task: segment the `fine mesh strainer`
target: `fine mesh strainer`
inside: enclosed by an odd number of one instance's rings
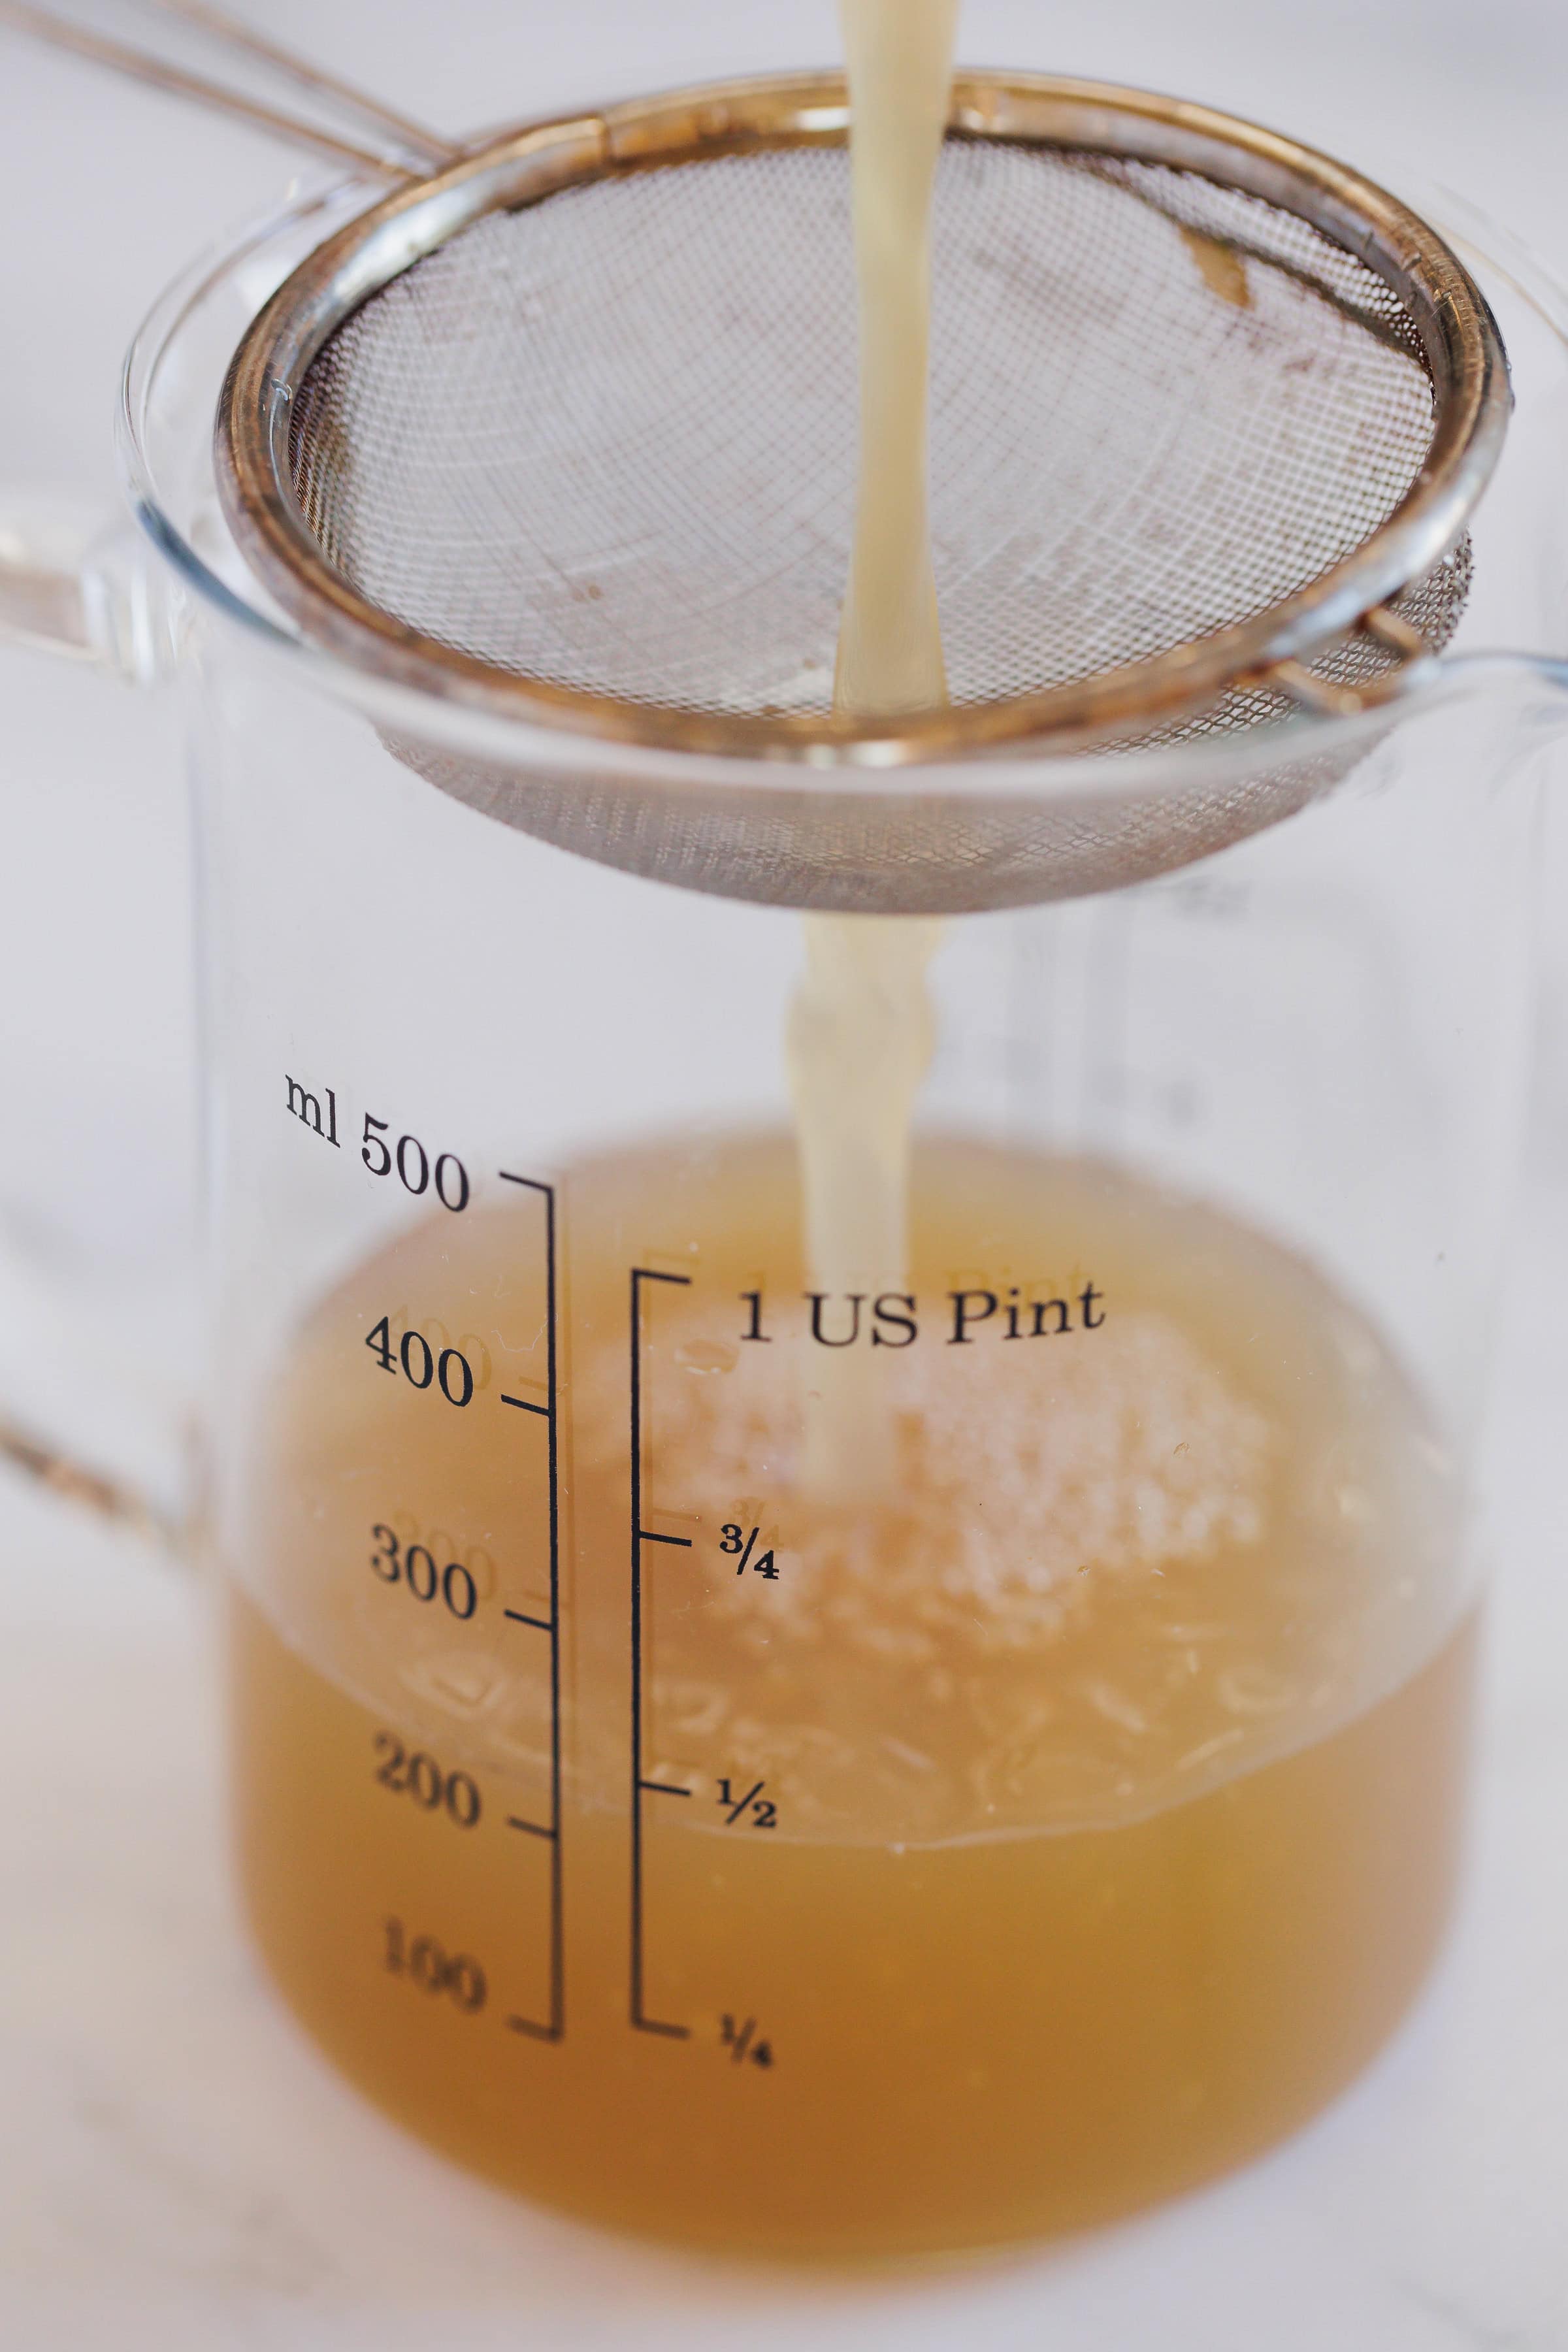
[[[217,425],[228,520],[259,574],[304,633],[362,665],[448,699],[615,744],[692,755],[677,789],[616,761],[601,775],[458,757],[405,734],[393,748],[434,782],[513,824],[634,870],[749,899],[884,911],[948,911],[1105,889],[1185,862],[1289,814],[1345,766],[1294,749],[1276,722],[1297,702],[1331,710],[1394,700],[1457,625],[1469,575],[1464,525],[1498,455],[1509,404],[1503,353],[1483,299],[1450,251],[1393,199],[1328,162],[1244,123],[1134,92],[1030,77],[961,77],[936,194],[931,518],[952,707],[900,723],[837,718],[830,694],[856,479],[855,312],[843,82],[820,75],[689,91],[525,131],[387,200],[311,257],[260,314],[235,361]],[[1255,730],[1258,764],[1217,782],[1031,800],[986,794],[985,755]],[[712,755],[768,763],[764,789],[704,778]]]
[[[228,520],[247,558],[305,638],[417,692],[389,748],[434,783],[509,824],[629,870],[746,899],[890,912],[954,911],[1100,891],[1183,865],[1278,820],[1340,781],[1356,757],[1290,715],[1394,710],[1457,627],[1470,581],[1466,524],[1499,457],[1510,406],[1505,360],[1486,301],[1450,249],[1415,215],[1344,167],[1245,122],[1140,92],[1030,75],[960,75],[934,204],[931,513],[951,707],[900,721],[850,721],[831,710],[834,656],[853,520],[858,416],[845,89],[840,76],[797,76],[689,90],[528,128],[457,155],[396,118],[404,184],[310,256],[262,310],[234,361],[216,420],[218,470]],[[468,709],[515,722],[495,755],[455,751],[449,715]],[[1179,764],[1126,761],[1128,749],[1192,743]],[[223,22],[207,0],[162,0],[174,13]]]

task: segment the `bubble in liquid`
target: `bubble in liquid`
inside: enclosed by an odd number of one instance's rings
[[[689,1339],[679,1344],[675,1350],[675,1360],[682,1370],[698,1376],[708,1376],[733,1371],[739,1360],[740,1349],[735,1343],[700,1339]]]

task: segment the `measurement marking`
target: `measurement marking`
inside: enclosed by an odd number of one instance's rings
[[[534,1617],[526,1613],[508,1609],[503,1613],[509,1620],[551,1633],[555,1630],[552,1621]]]
[[[753,2065],[765,2069],[771,2068],[774,2061],[771,2042],[766,2039],[756,2040],[758,2020],[751,2017],[739,2023],[732,2014],[727,2013],[721,2018],[720,2038],[721,2045],[729,2049],[733,2063],[740,2063],[748,2059]]]
[[[759,1526],[743,1532],[740,1522],[730,1522],[721,1527],[720,1550],[725,1556],[737,1558],[736,1574],[742,1577],[749,1566],[768,1581],[777,1580],[779,1572],[772,1548],[753,1561],[752,1555],[763,1532]]]
[[[731,1803],[727,1810],[727,1822],[732,1824],[746,1811],[762,1793],[766,1782],[759,1780],[741,1801]]]
[[[689,1539],[652,1535],[644,1528],[642,1507],[643,1459],[641,1337],[643,1282],[658,1282],[677,1286],[689,1286],[689,1278],[634,1267],[629,1277],[630,1307],[631,1648],[631,1893],[629,2017],[633,2029],[679,2039],[689,2038],[689,2028],[649,2018],[645,2011],[643,1845],[642,1801],[647,1784],[643,1769],[642,1549],[647,1540],[691,1549]]]
[[[689,1789],[644,1778],[639,1784],[644,1790],[659,1793],[664,1793],[685,1798],[693,1792]]]
[[[520,1817],[508,1817],[508,1825],[517,1831],[523,1832],[542,1839],[552,1840],[558,1835],[553,1828],[533,1822]]]
[[[510,2016],[508,2025],[536,2039],[559,2042],[564,2036],[564,1963],[562,1807],[562,1765],[559,1528],[557,1203],[555,1187],[539,1180],[500,1170],[500,1180],[535,1193],[543,1201],[545,1215],[546,1326],[546,1404],[542,1407],[529,1400],[505,1397],[503,1402],[544,1417],[548,1426],[547,1457],[549,1544],[549,1619],[543,1622],[507,1610],[506,1616],[547,1632],[549,1638],[551,1822],[545,1835],[550,1846],[550,2017],[547,2024]]]

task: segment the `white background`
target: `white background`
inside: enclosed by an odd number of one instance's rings
[[[1491,1519],[1501,1565],[1475,1859],[1461,1928],[1428,1999],[1384,2061],[1321,2123],[1250,2173],[1142,2222],[1037,2258],[911,2283],[809,2283],[710,2269],[598,2238],[507,2204],[395,2135],[318,2063],[261,1983],[230,1913],[200,1608],[174,1574],[11,1481],[0,1486],[0,2332],[8,2351],[441,2347],[991,2346],[1115,2352],[1568,2352],[1568,1524],[1560,1474],[1568,1393],[1568,827],[1550,831],[1544,883],[1545,980],[1537,1106],[1490,1456]],[[188,1213],[189,1058],[183,804],[170,716],[81,671],[0,652],[0,1218],[35,1255],[176,1267]],[[1380,171],[1409,169],[1466,191],[1568,276],[1568,10],[1560,0],[966,0],[964,54],[1161,86],[1257,116]],[[288,185],[291,160],[258,138],[36,51],[0,30],[0,529],[13,486],[112,505],[110,419],[118,360],[143,310],[190,254]],[[693,75],[833,55],[833,9],[822,0],[269,0],[269,26],[437,127],[453,129]],[[138,11],[104,0],[96,20],[129,33]]]

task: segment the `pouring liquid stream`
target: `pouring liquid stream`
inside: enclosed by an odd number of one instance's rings
[[[838,651],[835,707],[858,718],[890,718],[942,705],[947,693],[929,527],[927,477],[931,212],[936,164],[948,113],[959,0],[842,0],[852,115],[852,182],[860,329],[860,480],[854,544]],[[806,1264],[816,1292],[849,1301],[907,1297],[910,1119],[934,1044],[925,971],[943,929],[935,919],[805,915],[806,971],[788,1023],[787,1059],[801,1169]],[[874,1353],[855,1345],[816,1350],[803,1398],[802,1486],[820,1502],[871,1501],[893,1488],[896,1432]]]

